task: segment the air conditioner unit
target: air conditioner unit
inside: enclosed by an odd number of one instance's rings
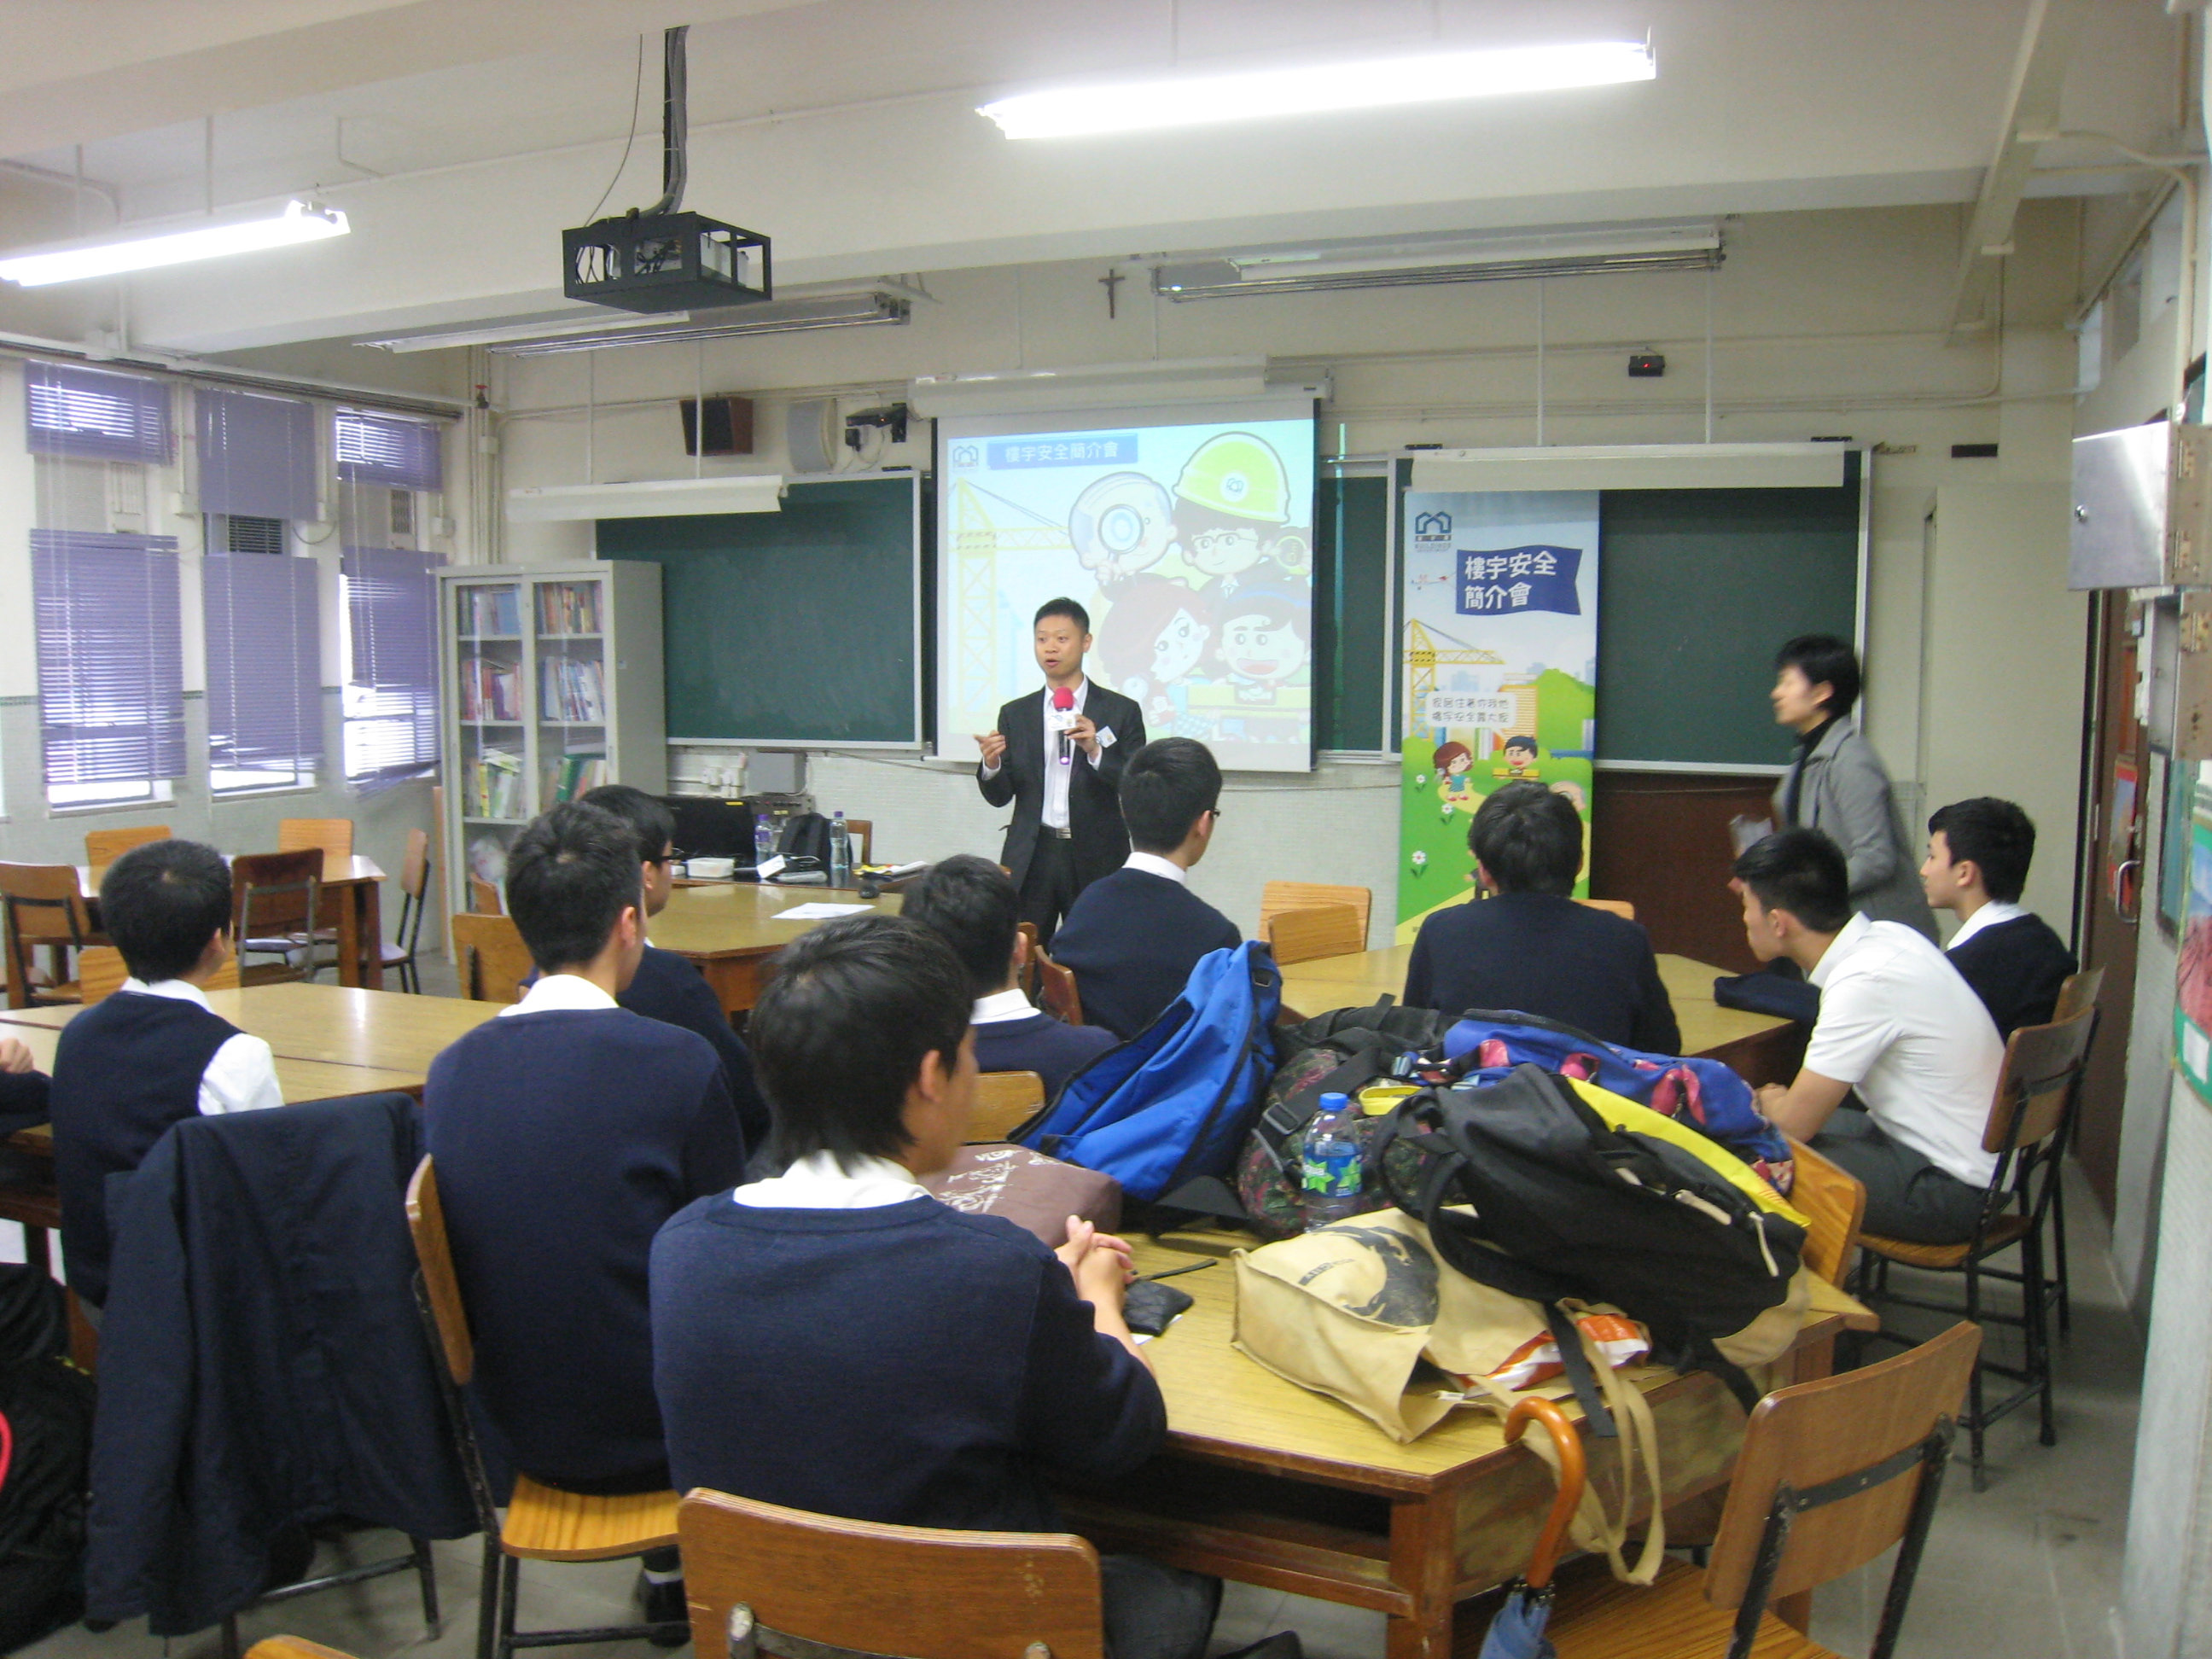
[[[1295,293],[1639,271],[1709,270],[1723,262],[1724,244],[1717,220],[1699,219],[1621,222],[1522,231],[1425,234],[1383,241],[1369,239],[1233,250],[1148,262],[1155,293],[1176,301],[1278,293]]]

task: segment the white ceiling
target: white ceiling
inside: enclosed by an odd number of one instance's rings
[[[558,302],[558,229],[582,222],[612,180],[609,212],[658,194],[659,27],[691,21],[692,206],[771,234],[785,283],[1292,238],[1660,216],[1972,200],[1995,146],[2029,0],[12,0],[0,10],[0,155],[64,176],[82,162],[133,221],[200,213],[207,196],[204,117],[215,115],[215,199],[228,206],[318,190],[353,217],[352,237],[225,265],[152,273],[130,281],[131,331],[147,343],[208,350],[348,335],[382,327],[539,310]],[[1206,63],[1382,55],[1423,47],[1649,33],[1661,68],[1654,83],[1168,134],[1015,145],[973,111],[988,94],[1059,78],[1105,78]],[[2065,121],[2160,148],[2176,143],[2180,25],[2154,0],[2096,0],[2065,86]],[[0,173],[0,243],[18,244],[105,225],[108,203]],[[617,182],[645,34],[635,139]]]

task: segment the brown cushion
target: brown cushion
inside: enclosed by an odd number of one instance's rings
[[[921,1179],[921,1185],[950,1206],[966,1212],[1000,1214],[1054,1249],[1066,1241],[1067,1219],[1072,1214],[1110,1232],[1120,1224],[1121,1189],[1112,1177],[1003,1142],[964,1146],[946,1169]]]

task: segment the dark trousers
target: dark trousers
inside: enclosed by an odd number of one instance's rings
[[[1048,949],[1056,928],[1079,892],[1071,842],[1047,827],[1040,826],[1031,858],[1019,891],[1020,919],[1036,927],[1041,947]]]
[[[1103,1625],[1108,1659],[1203,1659],[1223,1592],[1219,1579],[1163,1565],[1143,1557],[1109,1554],[1100,1559]]]
[[[1809,1145],[1860,1181],[1868,1190],[1863,1229],[1873,1234],[1916,1243],[1953,1244],[1970,1241],[1981,1212],[1984,1192],[1960,1180],[1885,1133],[1853,1097],[1838,1109]]]

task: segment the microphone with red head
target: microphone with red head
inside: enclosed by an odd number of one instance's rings
[[[1066,765],[1072,763],[1073,746],[1068,730],[1073,720],[1074,695],[1072,689],[1063,686],[1053,688],[1051,695],[1052,707],[1060,718],[1055,723],[1059,728],[1060,737],[1058,758],[1060,764]]]

